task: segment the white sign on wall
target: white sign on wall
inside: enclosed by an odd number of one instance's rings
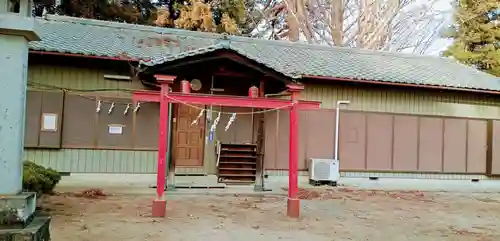
[[[110,134],[117,135],[121,135],[123,132],[123,125],[109,125],[108,128],[108,133]]]
[[[57,120],[58,116],[57,114],[49,113],[43,113],[42,118],[42,131],[57,131]]]

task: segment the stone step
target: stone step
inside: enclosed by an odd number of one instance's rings
[[[35,216],[31,222],[24,228],[14,229],[4,229],[0,230],[0,240],[19,241],[50,241],[50,225],[51,217],[47,216]]]

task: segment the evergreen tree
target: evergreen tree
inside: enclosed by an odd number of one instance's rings
[[[158,9],[155,24],[159,26],[185,29],[194,31],[213,32],[235,34],[245,34],[249,24],[246,18],[246,8],[244,0],[223,0],[210,2],[198,0],[182,1],[168,0],[167,3]]]
[[[450,37],[454,38],[454,43],[442,54],[445,56],[450,56],[454,58],[458,61],[494,75],[500,76],[500,4],[499,0],[458,0],[455,15],[455,24]]]
[[[55,6],[53,1],[47,0],[35,0],[34,16],[41,16],[45,13],[53,14],[56,13],[62,15],[100,20],[124,22],[136,24],[151,25],[173,28],[178,28],[196,31],[227,33],[237,35],[248,35],[253,30],[262,14],[256,14],[258,11],[256,0],[160,0],[156,1],[146,0],[61,0],[60,6]]]
[[[123,0],[119,1],[115,0],[62,0],[61,5],[54,8],[54,12],[62,15],[85,18],[132,23],[139,24],[146,24],[150,23],[156,7],[152,4],[150,0]]]

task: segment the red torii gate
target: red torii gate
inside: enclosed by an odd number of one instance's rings
[[[174,83],[175,76],[161,75],[154,75],[161,86],[161,91],[138,91],[133,93],[133,102],[160,102],[159,138],[158,151],[157,194],[152,206],[152,216],[157,217],[164,217],[166,210],[166,201],[164,198],[166,172],[166,158],[168,129],[167,128],[167,122],[169,118],[169,103],[187,103],[191,104],[238,107],[262,108],[273,109],[290,109],[290,129],[289,152],[289,181],[287,207],[287,215],[290,217],[298,217],[300,212],[300,202],[297,198],[298,186],[298,109],[318,109],[320,106],[320,102],[306,101],[298,101],[298,93],[305,88],[302,85],[294,84],[287,85],[288,90],[291,94],[291,100],[230,96],[199,94],[191,94],[189,90],[182,92],[169,92],[170,86]]]

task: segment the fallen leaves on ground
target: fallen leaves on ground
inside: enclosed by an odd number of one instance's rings
[[[364,189],[342,188],[327,188],[329,189],[311,188],[307,189],[303,188],[299,188],[297,195],[298,198],[302,200],[324,200],[341,199],[345,199],[357,201],[363,201],[371,197],[388,197],[396,199],[412,201],[429,202],[434,202],[432,197],[427,197],[423,192],[419,191],[390,191],[376,190]],[[286,188],[283,190],[287,190]]]
[[[104,193],[102,189],[94,188],[90,189],[86,189],[80,192],[74,194],[75,197],[80,197],[96,199],[104,198],[108,196],[108,195]]]

